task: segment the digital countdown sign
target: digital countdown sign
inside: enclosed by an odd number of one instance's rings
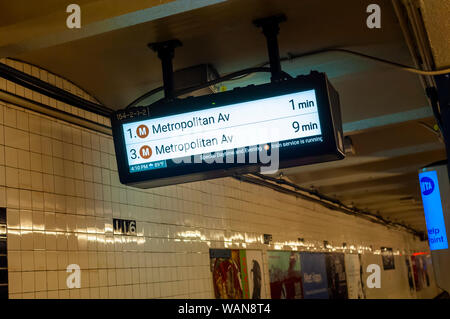
[[[159,103],[148,107],[140,107],[116,112],[112,117],[113,133],[120,180],[124,184],[146,188],[226,176],[241,173],[257,172],[262,167],[270,166],[275,169],[344,158],[342,128],[338,95],[323,73],[312,72],[309,76],[301,76],[291,80],[236,89],[232,91]]]

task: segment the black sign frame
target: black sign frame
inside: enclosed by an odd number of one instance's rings
[[[277,96],[311,90],[315,90],[323,141],[322,142],[279,148],[279,169],[321,162],[343,159],[345,157],[339,99],[338,94],[329,82],[326,74],[313,71],[308,75],[300,76],[293,79],[284,81],[240,88],[224,92],[196,97],[190,97],[183,99],[176,99],[170,102],[162,102],[145,107],[132,108],[115,112],[111,119],[119,178],[122,184],[143,188],[148,188],[223,177],[239,174],[259,172],[261,166],[266,165],[258,159],[258,163],[225,163],[217,163],[209,164],[204,162],[175,164],[171,160],[167,168],[130,173],[129,168],[123,128],[124,124],[196,111],[221,107],[229,105]]]

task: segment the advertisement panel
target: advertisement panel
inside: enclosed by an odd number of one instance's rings
[[[325,258],[325,254],[321,253],[308,253],[304,252],[306,253],[301,253],[301,264],[303,284],[303,291],[305,299],[325,299],[329,298],[328,291],[328,284],[326,264]]]
[[[345,254],[345,268],[347,284],[348,298],[351,299],[363,299],[365,298],[362,284],[361,273],[362,272],[359,255],[355,254]]]
[[[271,299],[302,299],[302,285],[301,270],[300,255],[298,252],[280,251],[268,251],[269,275],[270,279]]]
[[[210,249],[210,261],[215,297],[218,299],[244,299],[244,293],[243,289],[244,285],[242,281],[240,260],[241,261],[239,250],[217,249]]]
[[[330,299],[348,299],[346,276],[345,261],[343,253],[327,253],[326,256],[326,264],[328,284],[328,293]]]
[[[249,299],[267,299],[265,278],[263,260],[262,256],[262,252],[257,250],[247,250],[246,253],[248,279]]]

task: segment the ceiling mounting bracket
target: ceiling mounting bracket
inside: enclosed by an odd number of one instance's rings
[[[266,38],[268,51],[271,74],[271,82],[275,82],[282,81],[284,78],[281,68],[279,49],[278,42],[279,24],[287,20],[285,14],[281,14],[273,16],[257,19],[252,22],[257,28],[261,27],[264,34]]]
[[[164,92],[166,101],[174,99],[174,85],[173,66],[172,62],[174,55],[175,48],[182,46],[182,42],[177,39],[174,39],[166,41],[147,44],[149,48],[158,53],[159,60],[161,58],[163,76]]]

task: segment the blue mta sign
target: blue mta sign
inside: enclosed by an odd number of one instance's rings
[[[429,195],[433,192],[434,188],[434,183],[432,179],[428,177],[423,177],[420,179],[422,194],[425,195]]]
[[[428,234],[430,250],[448,249],[448,245],[443,212],[440,193],[438,179],[436,171],[427,171],[419,173],[420,185]]]

